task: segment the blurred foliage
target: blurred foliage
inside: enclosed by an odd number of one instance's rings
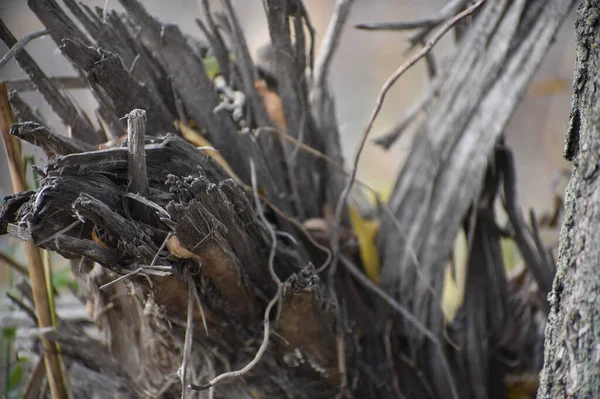
[[[74,291],[77,291],[78,285],[73,276],[70,267],[65,267],[57,271],[52,274],[52,285],[55,291],[59,292],[63,289],[68,288]]]
[[[16,338],[17,327],[13,326],[7,326],[2,329],[1,339],[4,350],[4,362],[3,366],[4,372],[4,385],[3,396],[7,399],[12,399],[21,398],[25,389],[26,379],[26,369],[25,365],[29,360],[26,358],[17,359],[16,362],[12,362],[13,347],[12,349],[13,343]]]

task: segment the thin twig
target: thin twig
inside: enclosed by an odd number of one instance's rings
[[[165,275],[162,273],[168,273],[170,266],[155,266],[155,264],[158,259],[160,253],[164,248],[168,242],[168,240],[175,234],[172,232],[170,232],[163,241],[161,245],[158,249],[149,266],[142,266],[126,274],[99,287],[99,290],[103,290],[116,283],[125,279],[133,276],[143,271],[149,271],[156,270],[154,274],[161,275]],[[144,275],[147,279],[151,287],[153,286],[152,280],[146,275]],[[165,272],[161,271],[165,269]]]
[[[439,80],[436,80],[420,99],[411,106],[405,113],[400,121],[388,132],[372,140],[373,143],[381,146],[387,150],[398,140],[407,128],[422,111],[428,106],[439,91]]]
[[[105,0],[105,3],[102,10],[102,19],[103,23],[107,24],[107,20],[106,17],[108,13],[107,13],[110,0]]]
[[[231,0],[221,0],[228,23],[231,29],[231,39],[234,45],[234,49],[236,57],[236,62],[242,81],[247,100],[251,107],[255,118],[258,125],[269,125],[270,121],[264,104],[254,86],[258,78],[258,75],[250,54],[241,25],[237,17]],[[250,117],[250,114],[246,116]]]
[[[181,398],[185,399],[185,395],[187,387],[187,367],[192,348],[193,332],[194,296],[191,288],[196,286],[190,271],[186,269],[186,278],[188,286],[188,297],[187,320],[185,333],[183,357],[182,361],[181,370],[182,395]]]
[[[79,77],[48,77],[49,81],[58,89],[62,90],[73,89],[80,89],[88,87],[88,83]],[[10,80],[6,81],[7,85],[11,90],[15,90],[19,92],[37,91],[37,89],[33,82],[29,79],[17,79],[15,80]]]
[[[23,275],[28,277],[28,273],[27,268],[18,262],[13,258],[3,252],[0,251],[0,260],[16,270],[18,272]]]
[[[405,319],[424,335],[434,343],[439,345],[439,341],[432,331],[419,320],[405,307],[393,298],[380,287],[369,279],[356,265],[343,255],[340,255],[340,259],[348,271],[366,288],[372,291],[381,298],[399,313]]]
[[[513,155],[511,151],[506,148],[502,148],[498,150],[499,156],[497,156],[498,161],[502,168],[504,179],[503,185],[504,197],[504,206],[513,229],[514,233],[514,239],[528,267],[531,271],[538,285],[539,289],[538,295],[545,312],[549,312],[549,304],[546,297],[552,288],[553,276],[551,267],[547,263],[547,259],[544,252],[540,254],[535,246],[531,242],[531,234],[522,218],[521,210],[517,203],[516,184]]]
[[[383,336],[385,352],[386,352],[386,359],[388,364],[388,368],[392,373],[390,378],[392,381],[392,386],[396,395],[397,399],[407,399],[402,393],[399,386],[399,379],[395,371],[394,359],[393,357],[392,350],[391,335],[393,327],[393,320],[388,320],[385,324],[385,331]]]
[[[0,60],[0,69],[11,59],[26,47],[29,42],[35,39],[48,35],[50,31],[44,30],[28,34],[23,37],[13,46],[10,49]]]
[[[207,337],[209,336],[209,335],[206,318],[199,294],[197,288],[195,284],[191,285],[192,291],[193,294],[200,311],[204,329]]]
[[[315,65],[314,66],[315,59],[315,41],[316,31],[311,21],[310,17],[303,1],[299,1],[296,3],[300,8],[300,13],[304,21],[309,32],[310,43],[309,54],[309,67],[312,75]],[[296,32],[296,36],[297,35],[303,32]]]
[[[123,280],[131,277],[134,276],[143,271],[143,267],[140,267],[130,272],[111,281],[99,287],[99,290],[103,290]]]
[[[206,37],[211,41],[211,47],[219,64],[220,69],[222,74],[226,77],[228,82],[230,83],[231,77],[228,50],[213,18],[208,0],[198,0],[199,7],[205,16],[207,25],[205,28],[206,32],[210,34]],[[203,24],[199,24],[202,30]]]
[[[79,220],[75,220],[74,222],[54,233],[42,240],[37,243],[38,247],[52,240],[58,236],[72,229],[81,223],[83,223]]]
[[[133,73],[138,62],[141,58],[141,55],[139,54],[137,54],[134,58],[129,68],[128,69],[129,74],[133,74]]]
[[[9,299],[35,323],[37,322],[37,318],[35,310],[32,308],[21,299],[16,296],[12,293],[11,292],[7,292],[6,294]]]
[[[343,165],[338,162],[326,154],[314,148],[309,145],[299,141],[299,140],[283,130],[280,129],[263,126],[257,129],[257,134],[264,131],[264,132],[275,133],[285,140],[297,146],[304,151],[309,153],[318,158],[323,160],[333,166],[337,169],[345,173]]]
[[[546,257],[546,261],[550,267],[556,265],[552,261],[547,255],[548,250],[543,244],[540,231],[539,226],[535,212],[533,209],[530,209],[530,215],[531,234],[534,241],[537,249],[539,253],[542,258]]]
[[[257,186],[254,162],[250,158],[251,179],[255,204],[260,218],[263,224],[270,234],[272,242],[268,260],[268,268],[272,279],[277,286],[277,292],[266,307],[263,320],[264,328],[263,340],[253,360],[240,370],[227,372],[223,373],[209,381],[207,384],[199,386],[192,384],[188,385],[191,389],[201,391],[211,388],[220,381],[227,378],[242,376],[256,366],[266,351],[268,346],[271,329],[270,320],[269,316],[272,309],[280,300],[282,291],[282,284],[274,269],[274,261],[276,253],[277,243],[276,233],[269,223],[265,216],[261,205]]]
[[[430,385],[427,379],[422,370],[420,370],[415,362],[411,359],[407,357],[404,353],[400,352],[398,355],[399,360],[403,363],[409,368],[412,369],[423,388],[426,392],[429,399],[435,399],[436,395],[433,393],[433,389]]]
[[[408,60],[397,69],[387,80],[384,84],[377,98],[375,107],[372,112],[355,154],[352,171],[349,179],[339,199],[336,209],[332,234],[331,245],[333,259],[329,273],[331,279],[335,275],[336,265],[339,254],[339,233],[343,210],[355,180],[358,168],[358,163],[367,139],[376,118],[380,111],[387,93],[400,76],[405,72],[419,60],[424,57],[443,36],[459,21],[472,13],[487,0],[480,0],[447,22],[421,50],[413,57]]]
[[[440,19],[440,23],[454,16],[458,15],[459,12],[463,7],[468,0],[452,0],[447,4],[445,5],[439,13],[438,18]],[[407,54],[416,44],[424,40],[425,38],[437,24],[432,26],[419,28],[414,31],[408,36],[408,40],[409,44],[403,53]]]
[[[316,273],[326,268],[331,260],[332,255],[330,250],[326,247],[317,242],[308,231],[302,224],[302,223],[295,218],[286,214],[279,208],[263,196],[262,198],[266,205],[278,215],[296,226],[314,246],[322,251],[326,254],[326,258],[322,265],[317,269]]]
[[[167,244],[169,240],[174,234],[173,232],[169,232],[166,237],[161,244],[151,262],[150,267],[154,266],[156,261],[157,261],[160,253],[164,248]]]
[[[437,74],[437,62],[435,61],[435,57],[433,53],[434,52],[428,52],[425,56],[427,74],[427,78],[428,80],[432,80]],[[420,43],[424,46],[426,45],[424,38]]]
[[[313,87],[323,87],[335,52],[339,44],[342,30],[348,17],[351,6],[354,0],[338,0],[323,40],[315,66]]]
[[[395,31],[410,30],[422,28],[432,28],[436,26],[444,20],[440,17],[436,16],[410,21],[368,23],[363,23],[355,25],[355,29],[379,31],[383,30],[391,30]]]

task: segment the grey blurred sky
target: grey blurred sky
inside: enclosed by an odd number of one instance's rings
[[[406,34],[389,32],[366,32],[354,30],[353,25],[360,22],[403,20],[430,15],[440,9],[446,2],[438,0],[356,0],[332,68],[332,85],[337,101],[337,109],[346,157],[350,157],[364,128],[381,85],[390,73],[406,58],[402,55]],[[572,15],[564,25],[534,82],[550,79],[562,79],[567,82],[568,89],[547,95],[526,96],[507,130],[508,141],[514,148],[519,168],[519,186],[523,205],[543,209],[550,208],[550,183],[557,169],[567,164],[561,160],[562,145],[570,108],[570,91],[575,56],[574,45],[574,19]],[[368,144],[362,159],[359,177],[380,189],[390,186],[409,148],[411,135],[407,135],[388,152]],[[400,79],[388,96],[373,131],[374,138],[400,118],[406,108],[420,96],[425,78],[423,64],[418,64]],[[193,20],[200,15],[196,0],[142,1],[150,12],[165,21],[179,24],[184,31],[191,35],[200,36],[200,32]],[[261,0],[236,0],[235,4],[252,50],[269,39]],[[17,37],[44,28],[28,9],[25,0],[0,0],[0,16]],[[27,49],[50,76],[71,76],[75,72],[60,54],[50,38],[46,37],[30,43]],[[335,0],[307,0],[306,4],[318,34],[317,41],[319,46],[333,8]],[[3,153],[0,157],[0,197],[10,192],[10,184]],[[0,80],[26,77],[13,60],[0,71]],[[38,107],[43,116],[51,115],[51,110],[36,93],[27,93],[24,98]],[[70,93],[84,109],[92,110],[95,104],[90,94],[74,91]],[[446,38],[437,45],[435,53],[440,59],[452,49],[452,41]],[[103,1],[83,1],[88,5],[104,7]],[[117,0],[110,0],[109,8],[121,9]],[[53,119],[53,128],[59,131],[65,130]],[[4,54],[8,49],[0,43],[0,54]],[[38,150],[32,150],[41,159],[44,155]]]

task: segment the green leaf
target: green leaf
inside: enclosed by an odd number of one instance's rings
[[[204,68],[209,78],[212,79],[221,74],[220,66],[215,56],[208,56],[203,59]],[[229,54],[229,60],[232,61],[236,60],[234,54]]]
[[[2,330],[2,334],[3,338],[7,341],[12,341],[16,338],[16,334],[17,328],[13,326],[7,326],[9,327],[4,327]]]
[[[8,382],[7,386],[8,388],[9,396],[12,396],[11,393],[16,390],[22,388],[24,383],[25,375],[24,369],[21,363],[19,361],[12,369],[10,373]]]

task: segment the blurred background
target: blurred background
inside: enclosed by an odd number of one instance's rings
[[[569,169],[568,165],[562,158],[563,142],[570,110],[571,84],[575,59],[574,15],[570,15],[562,28],[506,132],[508,144],[514,149],[517,162],[520,199],[524,209],[535,208],[538,214],[551,210],[553,205],[553,184],[560,169]],[[338,121],[341,125],[342,141],[347,161],[351,158],[383,82],[406,58],[403,53],[407,33],[358,31],[354,27],[355,23],[378,22],[422,18],[436,13],[447,3],[442,0],[356,0],[332,66],[330,82],[337,102]],[[387,195],[410,148],[411,135],[408,131],[388,152],[370,143],[365,146],[358,177]],[[426,72],[422,61],[404,75],[391,90],[372,131],[371,138],[384,132],[400,119],[407,108],[420,97],[426,81]],[[163,21],[178,24],[186,34],[201,37],[201,32],[193,20],[201,15],[197,0],[142,0],[149,11]],[[251,52],[268,40],[268,31],[261,0],[234,0]],[[0,16],[17,38],[44,28],[23,0],[1,0],[0,5]],[[62,56],[50,38],[46,36],[30,43],[26,48],[49,76],[75,76],[74,70]],[[320,45],[336,0],[304,0],[317,32],[317,50]],[[39,93],[23,93],[24,99],[34,106],[56,132],[65,131]],[[93,115],[95,101],[91,95],[82,90],[73,90],[68,93],[78,105]],[[0,153],[0,198],[12,192],[3,149]],[[0,81],[26,77],[13,58],[0,72]],[[436,46],[434,52],[439,64],[454,47],[449,35]],[[19,258],[18,243],[0,236],[0,250]],[[26,146],[24,150],[33,153],[39,165],[43,163],[44,154],[38,149]],[[106,0],[83,1],[90,6],[105,7]],[[117,0],[108,1],[108,8],[121,9]],[[7,268],[1,268],[0,281],[7,282]],[[0,42],[0,57],[9,49]],[[0,305],[5,295],[0,295]]]

